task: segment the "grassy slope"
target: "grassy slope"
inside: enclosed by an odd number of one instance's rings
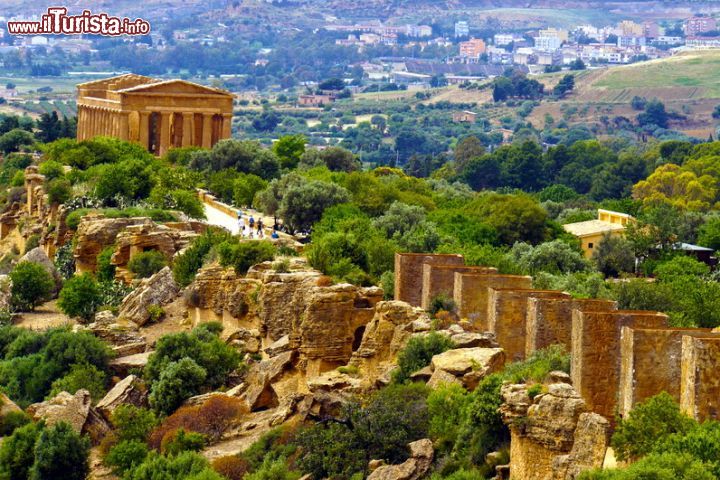
[[[665,59],[609,69],[605,74],[590,86],[594,88],[603,88],[616,90],[630,88],[659,88],[690,87],[702,89],[699,96],[706,98],[720,98],[720,50],[708,50],[692,52]]]

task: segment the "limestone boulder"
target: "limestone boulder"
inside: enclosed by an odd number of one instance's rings
[[[132,405],[138,407],[143,407],[147,405],[147,391],[143,382],[136,376],[131,374],[126,377],[113,386],[106,396],[97,403],[96,408],[105,418],[109,420],[112,414],[117,407],[121,405]]]
[[[422,439],[411,443],[408,446],[410,450],[410,458],[403,463],[398,465],[386,465],[378,466],[377,461],[372,461],[375,468],[366,480],[418,480],[425,477],[431,468],[434,456],[434,451],[432,441],[428,439]]]
[[[143,326],[150,320],[151,314],[149,310],[149,306],[161,306],[169,303],[177,297],[179,293],[179,289],[173,277],[172,272],[168,266],[161,270],[150,277],[141,281],[140,285],[128,295],[123,300],[120,306],[118,317],[125,320],[130,321],[139,326]]]
[[[246,389],[241,396],[245,401],[249,410],[254,411],[265,408],[273,408],[278,406],[281,399],[277,392],[273,387],[273,383],[278,381],[283,374],[292,367],[294,352],[288,351],[264,361],[253,364],[247,374],[245,378]]]
[[[35,247],[20,258],[20,262],[26,261],[38,264],[42,266],[47,272],[56,277],[57,272],[53,261],[49,258],[45,252],[42,247]]]
[[[154,352],[150,351],[117,358],[110,361],[109,366],[110,370],[116,375],[124,378],[134,371],[138,371],[144,368],[147,364],[149,357]]]
[[[349,392],[358,390],[360,386],[360,380],[349,375],[335,371],[330,371],[318,376],[307,379],[307,385],[310,392],[315,393],[321,391],[326,392],[339,391],[343,390]]]
[[[451,341],[455,344],[456,348],[473,348],[477,347],[486,348],[498,348],[499,345],[494,334],[489,332],[467,332],[463,331],[463,332],[454,333],[449,336]]]
[[[110,427],[99,412],[92,405],[92,400],[90,394],[87,390],[78,390],[74,395],[64,392],[49,400],[31,405],[27,408],[27,412],[35,420],[43,419],[49,427],[63,421],[68,424],[79,434],[86,434],[92,439],[93,444],[97,444],[111,431]]]
[[[239,328],[230,333],[225,340],[228,344],[232,345],[245,352],[250,353],[258,353],[262,342],[259,331],[255,329]]]
[[[477,347],[473,348],[465,348],[449,350],[434,356],[431,361],[431,365],[434,370],[443,370],[457,377],[461,377],[470,372],[475,371],[484,376],[494,373],[502,369],[505,362],[505,358],[504,351],[499,348],[488,348]]]
[[[267,355],[271,357],[290,350],[289,335],[284,335],[264,349],[264,351]]]

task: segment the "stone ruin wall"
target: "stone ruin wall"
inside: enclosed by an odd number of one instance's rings
[[[455,273],[465,273],[488,274],[497,273],[497,269],[490,267],[482,267],[448,264],[450,265],[424,263],[422,273],[422,290],[421,308],[428,310],[431,308],[432,300],[439,296],[443,295],[451,299],[453,298],[455,277]]]
[[[720,335],[701,329],[670,329],[667,323],[667,314],[648,311],[618,311],[616,302],[599,299],[574,299],[564,292],[533,290],[532,277],[479,272],[464,268],[462,256],[396,253],[396,284],[395,299],[419,307],[436,292],[448,288],[447,276],[451,270],[454,276],[452,295],[461,321],[470,321],[474,330],[494,332],[500,345],[511,360],[526,358],[535,351],[553,344],[563,344],[571,355],[571,375],[573,384],[587,404],[588,410],[600,414],[613,425],[616,413],[625,414],[638,402],[665,390],[679,401],[684,411],[701,420],[720,417]],[[423,270],[423,282],[419,282],[419,272]]]

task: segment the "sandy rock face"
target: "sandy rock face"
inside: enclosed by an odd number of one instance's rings
[[[142,281],[139,286],[123,299],[119,310],[118,317],[132,322],[139,326],[145,325],[150,319],[151,314],[148,309],[151,305],[161,306],[170,302],[176,298],[179,292],[179,289],[173,278],[172,272],[169,267],[165,267],[154,275]]]
[[[455,376],[461,376],[474,370],[480,372],[483,376],[500,370],[504,364],[505,360],[503,350],[499,348],[465,348],[449,350],[440,354],[434,356],[431,361],[431,365],[434,370],[443,370]]]
[[[142,217],[132,218],[106,218],[102,215],[95,214],[91,214],[84,217],[79,224],[76,233],[76,245],[73,252],[76,262],[76,268],[78,272],[94,272],[97,266],[96,257],[104,248],[113,244],[117,236],[122,230],[131,225],[137,225],[145,223],[152,222],[149,218]]]
[[[61,422],[68,423],[77,433],[89,435],[95,445],[110,432],[110,428],[98,411],[91,404],[90,393],[86,390],[78,390],[74,396],[64,391],[51,399],[44,402],[33,404],[28,407],[27,412],[36,420],[44,419],[47,425],[51,426]]]
[[[501,392],[504,402],[500,409],[503,420],[511,429],[510,475],[514,480],[560,480],[573,479],[584,470],[601,466],[607,446],[608,422],[598,415],[586,412],[585,402],[573,387],[567,383],[550,383],[542,386],[541,393],[532,398],[528,394],[528,386],[524,384],[504,385]]]

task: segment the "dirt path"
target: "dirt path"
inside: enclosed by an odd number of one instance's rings
[[[23,328],[35,330],[46,330],[50,328],[66,325],[74,325],[75,321],[70,318],[59,310],[57,306],[57,300],[53,300],[37,307],[34,312],[28,312],[18,315],[15,320],[14,325]]]

